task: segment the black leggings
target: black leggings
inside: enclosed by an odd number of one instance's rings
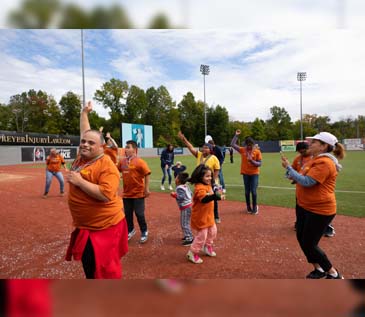
[[[304,209],[298,205],[296,206],[297,226],[296,233],[299,244],[306,257],[308,262],[313,264],[318,263],[324,271],[328,272],[331,269],[332,265],[323,250],[319,248],[318,244],[324,232],[327,227],[331,222],[335,216],[335,215],[328,216],[316,214]]]
[[[95,260],[95,256],[92,244],[90,238],[88,238],[82,257],[82,263],[85,274],[87,279],[94,279],[94,276],[96,267]]]

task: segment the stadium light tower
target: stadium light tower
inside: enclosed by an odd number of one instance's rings
[[[306,79],[306,72],[298,72],[297,75],[297,79],[300,83],[300,129],[301,141],[303,141],[303,129],[302,112],[302,81],[305,81]]]
[[[204,120],[205,130],[205,134],[204,138],[207,134],[207,111],[206,102],[205,85],[205,76],[208,75],[209,75],[210,70],[208,65],[203,65],[203,63],[200,67],[200,70],[203,75],[204,85]]]

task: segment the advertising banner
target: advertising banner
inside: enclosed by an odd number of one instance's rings
[[[44,162],[49,154],[52,147],[47,148],[39,146],[35,147],[22,147],[21,150],[21,161],[24,162]],[[77,148],[66,147],[58,148],[56,147],[57,152],[61,154],[65,159],[66,160],[75,159],[77,154]]]
[[[121,143],[123,148],[128,140],[133,140],[137,143],[137,147],[140,148],[153,148],[153,130],[152,126],[139,124],[122,123],[121,126]]]
[[[78,146],[80,142],[80,136],[69,136],[48,134],[30,133],[21,133],[17,132],[5,131],[0,130],[0,145],[5,145],[9,146],[10,145],[47,146]]]

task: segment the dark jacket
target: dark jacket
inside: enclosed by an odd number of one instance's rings
[[[212,153],[213,151],[213,153],[217,158],[221,166],[223,164],[225,157],[223,154],[222,150],[219,146],[215,145],[213,148]]]
[[[166,164],[167,165],[170,167],[171,167],[174,161],[174,153],[172,150],[171,152],[166,149],[164,149],[161,154],[160,158],[161,162],[161,168],[164,168]]]

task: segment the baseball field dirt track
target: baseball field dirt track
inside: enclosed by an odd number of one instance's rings
[[[293,226],[295,216],[294,209],[260,205],[259,214],[255,216],[245,213],[243,203],[228,200],[219,203],[221,222],[218,226],[218,234],[215,243],[216,258],[203,257],[204,263],[199,265],[188,262],[185,256],[189,248],[180,245],[182,235],[179,222],[179,213],[175,200],[167,193],[153,193],[146,200],[146,217],[149,228],[149,241],[143,245],[139,244],[139,233],[136,221],[137,234],[129,241],[129,253],[122,259],[123,279],[145,279],[168,278],[195,279],[302,279],[311,269],[297,243]],[[0,231],[0,278],[30,278],[77,279],[84,278],[81,262],[64,262],[65,253],[73,227],[66,196],[60,197],[58,181],[54,177],[48,199],[42,199],[45,180],[45,169],[19,165],[0,167],[0,216],[2,220],[2,227]],[[346,278],[365,278],[365,219],[337,215],[333,223],[336,229],[336,236],[332,238],[323,238],[320,243],[333,263]]]

